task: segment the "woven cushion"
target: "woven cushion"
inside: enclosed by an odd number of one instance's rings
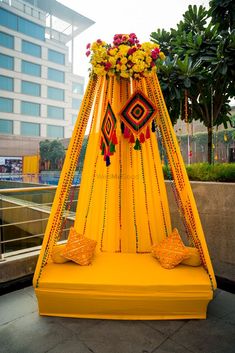
[[[78,233],[76,231],[72,226],[69,233],[68,241],[66,244],[65,248],[62,252],[61,255],[65,257],[65,258],[73,261],[80,265],[89,265],[91,262],[95,249],[97,242],[93,240],[89,239]]]
[[[52,251],[51,256],[52,261],[55,263],[61,264],[66,262],[69,261],[68,259],[63,256],[62,257],[62,253],[64,250],[66,245],[64,244],[57,244],[59,245],[55,245]]]
[[[175,228],[171,234],[165,239],[158,244],[153,246],[152,248],[152,252],[153,256],[157,258],[160,262],[161,266],[167,269],[172,269],[180,263],[185,259],[189,258],[189,251],[184,245],[178,232],[176,228]]]
[[[181,263],[185,265],[192,266],[196,267],[201,265],[201,260],[199,252],[197,248],[193,247],[186,247],[189,252],[189,258],[183,260]]]

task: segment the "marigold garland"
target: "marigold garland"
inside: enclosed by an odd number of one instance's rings
[[[165,55],[161,51],[158,44],[149,42],[139,43],[137,36],[133,33],[129,34],[115,34],[112,45],[105,42],[100,39],[93,43],[87,45],[87,50],[86,55],[91,57],[90,62],[92,66],[91,71],[99,76],[106,76],[104,75],[112,76],[116,75],[125,78],[131,77],[136,79],[148,76],[152,71],[156,71],[156,65],[158,60],[165,60]]]

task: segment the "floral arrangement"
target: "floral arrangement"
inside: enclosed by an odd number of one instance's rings
[[[116,75],[125,78],[132,77],[136,79],[148,76],[151,72],[156,70],[156,65],[158,60],[165,60],[165,55],[161,51],[158,44],[149,42],[147,42],[140,44],[137,36],[133,33],[129,34],[115,34],[112,45],[108,44],[100,39],[93,43],[87,45],[87,50],[86,55],[91,57],[90,62],[92,66],[92,72],[100,76],[106,76],[104,75],[112,76]]]

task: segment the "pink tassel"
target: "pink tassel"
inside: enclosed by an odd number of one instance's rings
[[[143,143],[145,142],[145,138],[144,133],[141,133],[140,136],[140,142]]]
[[[117,146],[118,142],[116,134],[116,129],[113,131],[112,142],[115,146],[116,144]]]
[[[124,133],[124,138],[130,138],[130,132],[128,128],[128,127],[125,126]]]
[[[133,134],[131,134],[129,141],[129,143],[135,143],[135,139]]]
[[[149,139],[150,137],[150,130],[149,126],[147,126],[146,133],[146,139]]]

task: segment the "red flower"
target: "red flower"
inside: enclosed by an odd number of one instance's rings
[[[91,53],[89,50],[86,52],[86,56],[88,57]]]
[[[92,46],[91,45],[89,42],[86,47],[86,49],[88,49]]]
[[[102,44],[102,40],[100,39],[98,39],[97,42],[98,44]]]

